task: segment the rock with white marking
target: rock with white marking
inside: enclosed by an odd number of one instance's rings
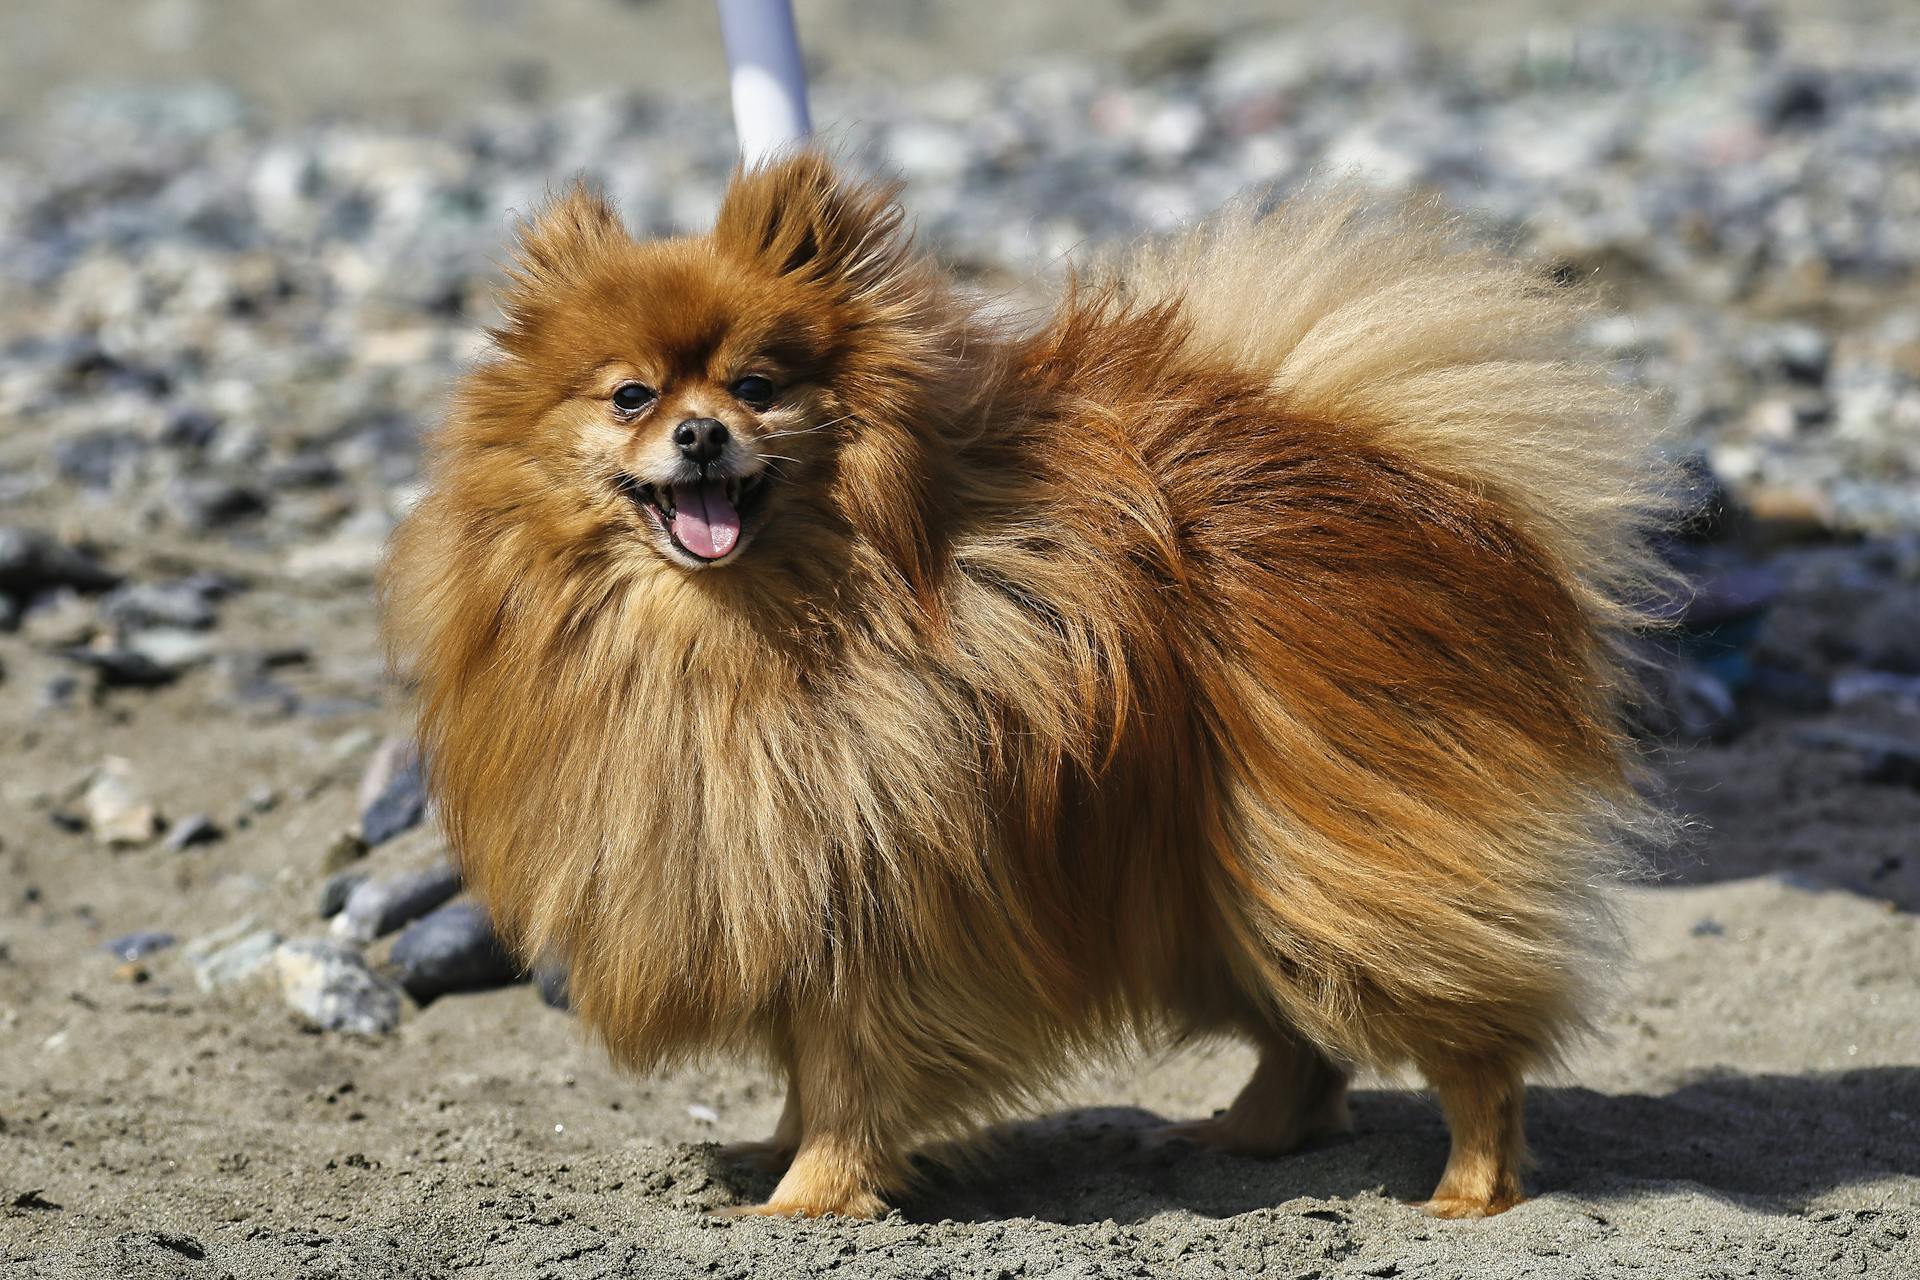
[[[392,1031],[400,1019],[402,999],[399,987],[374,972],[354,949],[321,939],[301,939],[281,944],[272,955],[283,999],[300,1017],[322,1030],[376,1036]]]

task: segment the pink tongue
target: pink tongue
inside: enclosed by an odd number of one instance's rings
[[[735,546],[740,530],[739,514],[727,498],[723,481],[707,481],[700,484],[679,484],[674,486],[674,504],[676,509],[672,524],[672,534],[684,549],[703,559],[720,559]]]

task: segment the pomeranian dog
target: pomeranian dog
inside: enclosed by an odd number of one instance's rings
[[[1239,1153],[1278,1153],[1347,1127],[1347,1079],[1358,1066],[1417,1069],[1438,1094],[1453,1146],[1427,1210],[1444,1218],[1497,1213],[1523,1199],[1523,1078],[1581,1028],[1608,939],[1604,883],[1644,821],[1618,711],[1659,472],[1648,440],[1602,375],[1566,354],[1575,292],[1462,240],[1449,220],[1419,206],[1380,209],[1340,190],[1237,215],[1078,278],[1044,321],[1018,328],[969,299],[910,241],[894,187],[853,179],[803,151],[735,175],[710,234],[637,243],[602,199],[575,188],[523,228],[492,356],[468,375],[436,440],[428,491],[395,536],[381,586],[396,667],[417,684],[423,753],[445,828],[469,884],[522,955],[563,957],[576,1010],[621,1064],[642,1069],[716,1050],[760,1055],[786,1077],[786,1109],[771,1140],[743,1148],[785,1172],[759,1213],[877,1215],[905,1185],[909,1153],[1027,1103],[1098,1051],[1224,1034],[1258,1045],[1258,1069],[1229,1109],[1166,1135]]]

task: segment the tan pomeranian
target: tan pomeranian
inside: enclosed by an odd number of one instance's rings
[[[1240,1153],[1278,1153],[1346,1127],[1349,1072],[1411,1065],[1435,1088],[1452,1132],[1452,1155],[1426,1209],[1443,1217],[1498,1213],[1523,1198],[1523,1078],[1581,1027],[1607,935],[1603,883],[1647,814],[1628,781],[1618,641],[1633,623],[1659,464],[1605,378],[1566,355],[1570,291],[1468,244],[1432,211],[1376,208],[1340,192],[1221,222],[1075,282],[1046,321],[1024,330],[990,318],[909,242],[893,187],[856,181],[804,151],[735,177],[710,235],[636,243],[601,199],[575,189],[524,228],[493,356],[468,376],[436,445],[429,490],[394,540],[382,588],[396,663],[415,681],[430,784],[468,882],[521,953],[564,957],[576,1010],[621,1063],[640,1069],[715,1050],[761,1055],[787,1078],[786,1108],[772,1140],[746,1148],[786,1172],[760,1213],[874,1215],[904,1186],[908,1153],[1026,1103],[1098,1051],[1196,1036],[1239,1035],[1259,1046],[1258,1070],[1228,1110],[1169,1135]]]

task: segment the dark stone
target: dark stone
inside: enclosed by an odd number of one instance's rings
[[[70,587],[83,591],[103,591],[118,584],[121,577],[98,564],[92,555],[80,549],[62,544],[43,531],[16,526],[0,526],[0,594],[22,597],[51,588]]]
[[[1770,128],[1777,130],[1812,128],[1824,123],[1830,111],[1830,91],[1824,79],[1819,73],[1809,70],[1798,70],[1783,76],[1768,90],[1763,107],[1763,117]]]
[[[350,891],[336,930],[353,941],[366,942],[390,932],[438,907],[459,892],[461,882],[457,872],[450,866],[442,864],[428,870],[366,880]]]
[[[409,924],[396,941],[389,956],[399,983],[418,1002],[424,1004],[441,995],[456,991],[487,989],[518,981],[526,976],[495,934],[484,908],[474,901],[454,901]]]
[[[82,647],[63,649],[61,656],[95,670],[102,686],[113,688],[152,688],[167,685],[179,677],[180,669],[163,665],[144,655],[127,649],[98,650]]]
[[[169,503],[177,519],[190,530],[203,531],[221,528],[264,513],[269,505],[264,493],[248,486],[215,478],[179,479],[169,490]]]
[[[219,420],[204,410],[189,408],[182,410],[171,417],[159,435],[159,444],[171,448],[203,449],[213,442],[219,432]]]
[[[321,488],[337,484],[342,480],[342,470],[324,453],[308,451],[293,456],[269,467],[266,474],[267,482],[276,489],[300,489]]]
[[[216,842],[223,838],[225,833],[208,814],[198,813],[180,819],[171,826],[162,841],[162,847],[171,852],[179,852],[189,847]]]
[[[333,917],[343,910],[352,892],[369,878],[369,873],[355,870],[343,870],[329,875],[323,883],[318,905],[318,914],[324,919]]]
[[[548,959],[541,962],[536,966],[533,977],[541,1000],[550,1007],[564,1011],[570,1010],[569,976],[567,968],[557,960]]]
[[[368,846],[375,847],[419,825],[425,818],[428,802],[421,765],[416,752],[399,766],[381,791],[363,811],[361,817],[361,833]]]
[[[134,962],[175,945],[176,939],[170,932],[143,930],[118,937],[105,944],[104,950],[124,962]]]

